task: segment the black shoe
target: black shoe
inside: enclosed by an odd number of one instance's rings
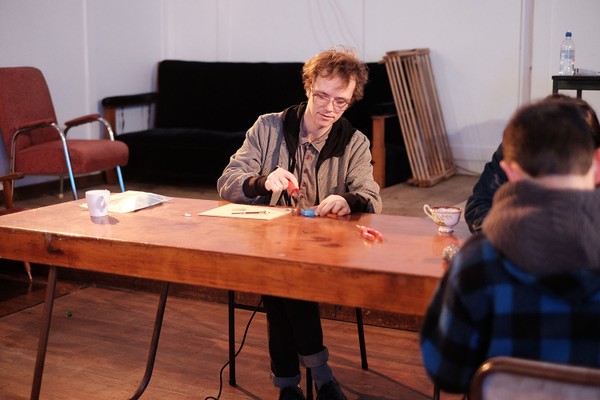
[[[291,386],[280,390],[279,399],[280,400],[306,400],[306,399],[301,389],[297,386]]]
[[[327,383],[323,384],[319,389],[317,395],[317,400],[347,400],[346,396],[343,393],[337,381],[333,380]]]

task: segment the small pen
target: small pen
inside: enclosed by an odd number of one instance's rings
[[[246,211],[236,212],[232,212],[232,214],[265,214],[268,212],[265,210],[261,211]]]

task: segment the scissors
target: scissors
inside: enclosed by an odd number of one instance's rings
[[[302,213],[302,211],[306,210],[304,203],[304,198],[300,195],[300,191],[298,187],[291,181],[288,180],[288,184],[287,191],[290,198],[294,200],[296,210],[298,213]],[[312,217],[313,215],[314,217],[314,211],[313,213]]]
[[[370,241],[374,241],[383,242],[383,235],[378,231],[372,228],[362,225],[356,225],[356,226],[360,231],[362,237]]]

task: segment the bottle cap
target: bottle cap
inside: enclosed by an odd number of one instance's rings
[[[572,33],[571,31],[567,31],[566,33],[566,37],[568,37],[568,38],[572,37]]]

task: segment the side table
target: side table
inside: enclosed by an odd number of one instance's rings
[[[582,90],[600,90],[600,75],[573,75],[571,76],[559,75],[552,76],[553,84],[552,92],[557,94],[559,90],[576,90],[577,98],[582,98]]]

